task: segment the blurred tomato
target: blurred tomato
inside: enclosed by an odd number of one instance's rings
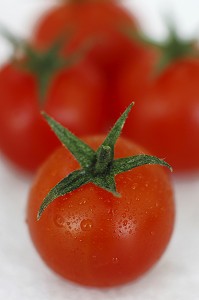
[[[104,105],[105,100],[104,95],[104,81],[97,70],[87,63],[83,62],[81,64],[74,66],[67,70],[63,70],[56,73],[48,89],[46,97],[41,101],[39,94],[36,77],[32,73],[23,70],[11,63],[4,66],[0,71],[0,146],[2,151],[14,164],[27,171],[33,172],[56,147],[59,143],[41,116],[39,111],[44,110],[53,116],[64,125],[77,135],[97,133],[103,131]]]
[[[160,53],[157,49],[146,48],[140,53],[140,57],[136,62],[133,58],[130,62],[122,67],[115,82],[116,91],[115,89],[116,98],[114,105],[114,109],[117,113],[120,112],[132,101],[136,101],[136,109],[130,117],[124,130],[125,134],[148,149],[153,154],[166,159],[174,168],[174,170],[181,171],[193,170],[199,168],[199,138],[199,91],[198,87],[199,77],[199,59],[189,56],[182,58],[176,59],[168,64],[158,75],[156,69]]]
[[[70,47],[66,46],[63,50],[64,53],[71,51],[86,41],[93,43],[93,47],[89,54],[89,58],[107,73],[110,69],[115,68],[121,64],[126,58],[129,53],[134,49],[136,54],[137,48],[137,44],[132,43],[122,32],[122,29],[128,27],[137,29],[137,22],[132,15],[128,13],[125,9],[113,1],[72,1],[66,4],[56,6],[44,15],[38,23],[32,38],[32,43],[42,49],[49,47],[56,39],[64,36],[68,37],[71,32],[73,36],[70,41]]]

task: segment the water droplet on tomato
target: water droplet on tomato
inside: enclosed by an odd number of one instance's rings
[[[60,227],[64,227],[65,220],[64,219],[61,215],[56,215],[54,219],[54,222],[56,226]]]
[[[93,224],[92,220],[88,219],[84,219],[84,221],[83,219],[80,225],[81,229],[84,231],[88,231],[92,229],[93,225]]]
[[[126,220],[124,220],[123,225],[123,226],[127,226],[128,221]]]
[[[119,260],[117,257],[113,257],[115,258],[112,258],[112,262],[115,264],[116,264],[120,261]]]

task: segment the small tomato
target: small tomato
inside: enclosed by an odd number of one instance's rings
[[[122,7],[114,1],[70,1],[70,2],[53,8],[48,12],[42,16],[37,25],[34,33],[32,37],[32,43],[37,47],[41,49],[46,49],[60,37],[67,36],[71,31],[73,35],[69,45],[68,44],[63,47],[63,52],[66,53],[79,47],[84,41],[93,41],[93,48],[88,54],[89,59],[101,69],[105,71],[105,74],[123,62],[128,54],[133,49],[137,52],[137,47],[136,43],[132,43],[122,32],[121,28],[132,27],[137,31],[137,20]]]
[[[56,63],[57,57],[49,57],[44,55],[44,60],[41,61],[36,59],[32,62],[28,60],[7,64],[1,68],[0,73],[0,146],[1,150],[10,161],[23,170],[30,172],[34,172],[47,157],[59,144],[53,133],[44,121],[40,114],[41,109],[43,109],[53,116],[77,135],[93,134],[103,131],[105,115],[104,116],[103,111],[105,100],[105,85],[103,77],[96,68],[87,62],[82,61],[69,67],[60,68],[56,69]]]
[[[56,122],[47,118],[52,127],[64,144],[72,151],[73,156],[64,146],[58,149],[46,162],[41,168],[33,184],[29,197],[27,218],[30,234],[35,246],[43,259],[53,270],[67,279],[84,285],[104,287],[122,284],[132,280],[143,274],[157,262],[164,251],[170,239],[174,223],[174,204],[172,187],[167,173],[159,166],[145,164],[157,164],[168,166],[165,162],[157,158],[143,154],[143,149],[131,142],[121,137],[116,141],[124,122],[124,114],[113,128],[107,138],[100,136],[85,137],[83,142],[77,139]],[[37,215],[41,219],[37,222]]]
[[[198,138],[199,134],[199,91],[198,87],[199,75],[199,67],[198,50],[195,46],[192,41],[182,41],[173,33],[169,40],[162,45],[153,48],[147,47],[140,52],[140,58],[136,61],[132,56],[132,60],[121,68],[119,73],[115,82],[115,96],[114,109],[118,115],[134,98],[137,104],[137,110],[130,117],[127,125],[124,130],[124,134],[145,147],[152,153],[160,157],[165,157],[171,164],[176,171],[191,171],[199,169],[199,142]]]

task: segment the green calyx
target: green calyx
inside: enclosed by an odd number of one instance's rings
[[[72,34],[68,34],[68,36],[64,36],[56,41],[47,50],[43,51],[36,49],[32,46],[27,43],[23,40],[17,38],[5,28],[0,28],[1,33],[12,45],[14,49],[14,58],[13,60],[16,66],[31,73],[35,76],[37,82],[40,105],[44,103],[48,88],[53,78],[58,71],[64,69],[68,69],[73,65],[79,62],[85,55],[85,54],[92,46],[93,41],[88,41],[83,44],[80,48],[71,54],[64,58],[60,53],[63,45],[70,41],[71,35]]]
[[[65,128],[45,113],[42,114],[65,148],[68,148],[72,154],[79,163],[81,168],[71,173],[60,181],[56,186],[52,188],[43,201],[38,213],[37,218],[39,220],[42,214],[49,204],[57,198],[71,192],[88,183],[92,183],[101,188],[111,193],[117,197],[121,197],[117,190],[115,180],[115,176],[120,173],[128,171],[136,167],[148,164],[156,164],[165,166],[172,170],[171,166],[163,160],[153,156],[143,154],[119,159],[114,159],[114,146],[121,133],[123,126],[133,105],[133,103],[129,105],[129,106],[117,121],[109,133],[100,147],[95,151]]]
[[[35,49],[28,45],[25,46],[25,60],[22,67],[29,72],[35,75],[36,78],[39,91],[39,96],[41,103],[42,104],[45,99],[46,93],[51,81],[56,73],[56,72],[69,66],[70,59],[64,59],[64,58],[60,56],[60,52],[62,44],[63,43],[59,42],[53,44],[47,51],[43,52],[35,50]]]
[[[168,36],[166,40],[162,42],[159,42],[152,39],[148,37],[143,33],[134,32],[134,31],[127,30],[126,33],[129,37],[133,38],[144,44],[151,46],[159,50],[160,54],[160,58],[157,63],[155,67],[155,73],[160,73],[166,69],[171,63],[179,59],[181,59],[187,57],[198,57],[199,55],[198,49],[196,47],[196,40],[194,39],[188,40],[184,40],[179,36],[175,27],[172,21],[170,20],[166,23],[168,23]]]
[[[48,50],[44,52],[40,52],[27,45],[26,48],[26,56],[27,60],[25,61],[24,68],[35,75],[38,85],[41,104],[45,101],[45,97],[49,86],[52,80],[55,75],[59,70],[67,69],[80,62],[92,46],[95,41],[87,41],[78,49],[64,58],[60,53],[64,43],[70,40],[65,37],[55,42]]]

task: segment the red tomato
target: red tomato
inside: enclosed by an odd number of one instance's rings
[[[2,151],[14,164],[27,171],[33,172],[58,145],[57,139],[51,131],[41,116],[39,111],[44,110],[48,112],[77,135],[96,133],[103,130],[104,106],[104,81],[95,68],[87,63],[82,63],[67,70],[59,71],[55,76],[50,86],[45,100],[42,105],[39,101],[38,89],[35,77],[30,73],[23,71],[11,64],[4,66],[0,72],[0,147]]]
[[[116,176],[117,191],[122,195],[118,198],[91,183],[85,185],[72,192],[55,200],[46,210],[39,221],[37,221],[37,213],[44,197],[62,178],[80,167],[69,151],[62,147],[53,154],[41,168],[36,178],[30,193],[27,214],[28,225],[32,239],[38,251],[43,259],[53,270],[67,279],[85,285],[102,287],[122,284],[134,279],[141,275],[157,262],[167,246],[173,229],[174,219],[174,211],[173,194],[170,181],[165,171],[160,166],[142,166]],[[119,138],[115,147],[115,157],[118,158],[143,153],[143,149],[123,138]],[[105,138],[101,136],[93,136],[84,139],[93,149],[97,149]]]
[[[145,147],[152,153],[159,157],[163,157],[173,166],[174,170],[181,171],[193,170],[199,168],[199,117],[198,113],[199,107],[199,91],[198,87],[199,75],[199,60],[191,57],[180,59],[173,62],[164,69],[159,75],[155,74],[155,67],[158,61],[156,53],[146,49],[143,53],[141,59],[124,66],[115,82],[115,93],[117,96],[114,106],[117,116],[132,100],[136,102],[136,109],[130,116],[124,131],[127,137],[131,138]]]
[[[115,75],[113,79],[115,91],[113,102],[115,98],[114,108],[115,114],[117,119],[118,113],[122,112],[128,106],[131,101],[135,101],[137,107],[137,102],[141,99],[148,94],[151,85],[155,79],[154,67],[157,62],[158,58],[158,53],[152,49],[144,47],[140,47],[139,53],[136,58],[132,52],[131,58],[127,63],[123,64]]]
[[[42,17],[36,28],[32,41],[36,46],[42,49],[45,49],[60,37],[72,33],[70,47],[66,46],[63,52],[68,52],[78,47],[87,41],[93,41],[94,45],[88,56],[94,62],[101,67],[107,72],[107,67],[114,68],[124,61],[132,48],[136,51],[137,47],[134,43],[121,32],[121,29],[126,27],[135,28],[137,27],[135,19],[122,7],[111,1],[83,1],[82,3],[78,2],[64,4],[56,7],[51,10]]]

